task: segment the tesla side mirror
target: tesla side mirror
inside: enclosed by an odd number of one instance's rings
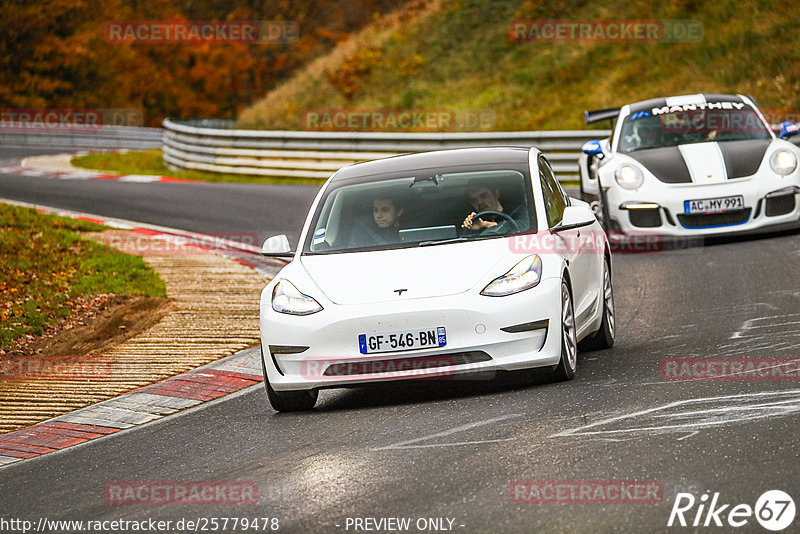
[[[290,257],[292,255],[289,242],[287,236],[282,234],[283,235],[272,236],[265,241],[261,249],[261,254],[265,256]]]
[[[585,154],[597,156],[603,157],[604,153],[600,140],[591,140],[582,145],[582,150]]]
[[[796,123],[785,121],[780,124],[780,133],[779,135],[781,139],[785,139],[800,133],[800,126]]]
[[[589,207],[585,206],[568,206],[564,209],[562,220],[552,228],[550,230],[551,233],[576,229],[591,225],[596,221],[595,215]]]

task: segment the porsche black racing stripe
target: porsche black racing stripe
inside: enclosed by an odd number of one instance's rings
[[[741,97],[737,95],[719,94],[703,94],[703,96],[707,102],[733,102],[742,103],[744,102]]]
[[[763,159],[771,140],[767,139],[757,139],[753,140],[746,140],[726,141],[717,143],[722,154],[729,179],[745,177],[755,174],[759,167]]]
[[[650,171],[656,177],[663,182],[668,183],[691,183],[692,179],[685,161],[678,147],[674,146],[641,150],[628,153],[626,155],[633,158]]]

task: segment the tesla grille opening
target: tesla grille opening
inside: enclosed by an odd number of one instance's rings
[[[750,218],[751,208],[744,208],[746,209],[732,210],[723,213],[701,214],[677,214],[677,217],[682,226],[686,228],[697,228],[743,224]]]
[[[326,368],[323,375],[330,376],[372,375],[390,373],[398,373],[412,371],[419,371],[428,369],[461,365],[488,361],[492,358],[483,351],[474,351],[418,357],[407,357],[388,359],[357,361],[333,364]]]

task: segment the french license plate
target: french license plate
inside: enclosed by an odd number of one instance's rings
[[[731,210],[744,208],[743,196],[739,195],[737,196],[723,197],[698,200],[690,200],[684,201],[685,214],[708,213],[719,213]]]
[[[447,341],[445,327],[430,328],[404,331],[364,334],[359,334],[358,339],[360,353],[365,354],[410,350],[445,346]]]

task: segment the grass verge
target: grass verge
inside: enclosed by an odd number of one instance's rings
[[[40,336],[46,327],[54,325],[74,311],[76,298],[99,294],[137,295],[166,297],[165,283],[140,257],[122,253],[112,248],[81,238],[80,232],[103,231],[105,227],[89,222],[41,214],[32,209],[0,204],[0,315],[0,350],[14,349],[17,340],[27,335]]]
[[[74,157],[71,161],[72,165],[86,169],[113,172],[119,174],[154,175],[209,182],[242,183],[287,184],[322,185],[323,180],[286,177],[274,177],[234,174],[214,173],[194,170],[182,171],[174,171],[168,168],[164,163],[161,150],[157,149],[138,151],[100,153]]]

